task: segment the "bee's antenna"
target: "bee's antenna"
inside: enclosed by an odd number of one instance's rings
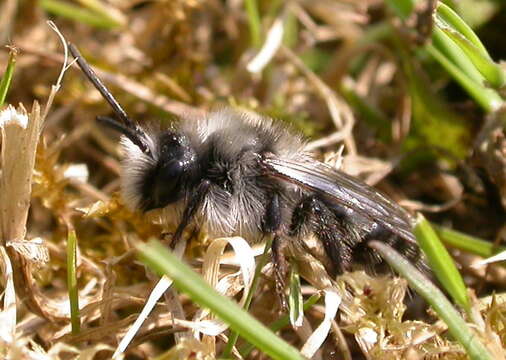
[[[98,122],[99,122],[119,132],[124,135],[144,152],[147,152],[149,149],[139,136],[139,132],[134,129],[132,129],[112,118],[107,116],[97,116],[96,118]]]
[[[72,43],[67,43],[70,51],[76,60],[79,66],[84,73],[87,77],[101,94],[104,98],[111,106],[118,117],[126,126],[131,128],[135,128],[135,126],[121,106],[99,78],[91,67],[87,62],[82,56],[78,50]]]
[[[109,104],[120,121],[120,122],[108,117],[97,117],[98,120],[120,132],[126,136],[145,153],[150,153],[149,147],[145,141],[145,134],[128,116],[124,110],[100,79],[78,50],[72,43],[68,42],[68,48],[76,60],[79,66],[86,76]]]

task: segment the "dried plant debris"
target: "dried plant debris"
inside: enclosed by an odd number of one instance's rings
[[[474,159],[478,166],[484,169],[492,182],[496,186],[500,196],[500,201],[505,209],[506,207],[506,137],[505,133],[506,125],[506,120],[505,109],[502,108],[489,117],[477,137],[474,148]]]
[[[175,289],[171,279],[157,276],[137,258],[136,244],[155,238],[169,245],[176,228],[160,221],[159,217],[130,210],[121,195],[121,152],[117,135],[94,122],[96,116],[111,113],[101,95],[86,82],[67,54],[66,41],[74,42],[131,117],[142,125],[159,122],[168,128],[176,117],[194,119],[217,108],[231,106],[266,114],[308,136],[307,149],[319,159],[373,185],[414,214],[421,211],[432,222],[487,240],[467,243],[451,251],[462,269],[472,308],[460,315],[496,359],[506,358],[506,310],[504,268],[479,261],[504,249],[506,194],[506,146],[501,65],[494,62],[504,56],[503,44],[497,41],[506,11],[505,4],[490,0],[479,2],[486,10],[476,12],[476,2],[458,2],[458,18],[440,12],[441,2],[421,1],[412,9],[401,1],[318,0],[289,2],[250,1],[64,1],[44,0],[31,4],[9,0],[0,3],[0,73],[6,69],[11,44],[18,49],[14,74],[0,112],[1,151],[0,194],[0,359],[17,359],[120,359],[214,359],[224,355],[238,359],[268,359],[264,351],[235,338],[234,329]],[[206,232],[189,229],[174,251],[222,295],[229,297],[309,359],[468,359],[464,347],[448,335],[448,328],[398,276],[355,271],[336,276],[320,242],[308,236],[303,247],[287,246],[286,253],[292,273],[285,290],[293,308],[283,309],[270,253],[263,256],[264,240],[253,244],[246,238],[210,238]],[[76,270],[80,333],[71,333],[76,314],[71,312],[67,279],[68,270]],[[66,246],[73,229],[77,237],[76,265],[68,269]],[[460,41],[445,49],[444,45],[458,35]],[[466,58],[470,45],[478,57]],[[468,31],[461,23],[481,25]],[[265,266],[255,273],[255,266],[265,260]]]

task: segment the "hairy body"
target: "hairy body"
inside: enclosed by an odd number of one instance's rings
[[[258,163],[259,158],[266,154],[273,154],[282,159],[302,160],[308,156],[303,151],[304,144],[301,138],[292,134],[288,129],[277,123],[253,113],[237,112],[230,109],[224,109],[199,119],[188,119],[175,124],[172,128],[167,130],[180,135],[179,141],[187,146],[187,151],[194,153],[194,176],[200,180],[206,178],[209,182],[209,189],[195,215],[194,224],[205,231],[212,237],[237,235],[256,240],[264,234],[264,219],[272,194],[276,193],[281,197],[283,222],[288,222],[292,207],[302,196],[302,189],[295,185],[264,177],[263,170]],[[145,198],[141,189],[153,176],[152,169],[156,167],[158,162],[141,153],[136,145],[124,136],[122,142],[124,155],[122,183],[123,196],[128,206],[133,209],[142,208]],[[200,182],[188,180],[184,185],[184,194],[174,203],[163,209],[162,218],[177,225],[181,222],[184,210]],[[163,140],[164,131],[158,129],[148,131],[155,140],[151,145],[153,149],[152,153],[160,153],[164,145]],[[162,183],[160,187],[166,186]]]
[[[351,269],[355,263],[367,264],[370,269],[382,263],[381,258],[366,244],[371,240],[381,240],[394,247],[415,264],[424,268],[423,256],[415,240],[409,215],[396,204],[367,185],[314,159],[303,150],[304,144],[300,137],[279,123],[254,113],[224,109],[196,119],[183,119],[171,128],[145,128],[130,119],[126,113],[73,45],[69,43],[69,49],[85,74],[113,109],[116,118],[96,117],[100,121],[122,133],[123,157],[122,188],[124,200],[133,209],[147,211],[157,209],[165,221],[178,224],[172,241],[179,241],[186,227],[193,225],[205,230],[212,236],[242,235],[248,240],[254,241],[266,235],[274,236],[272,251],[278,284],[282,283],[284,258],[280,252],[282,240],[297,244],[309,234],[313,234],[320,240],[336,272],[341,273]]]
[[[186,119],[167,129],[148,129],[150,153],[158,156],[150,156],[140,151],[136,145],[125,136],[122,140],[124,154],[122,184],[123,196],[131,209],[157,210],[164,221],[176,224],[192,225],[204,231],[211,237],[238,235],[255,242],[266,235],[275,235],[279,241],[286,240],[297,244],[310,234],[314,234],[321,242],[337,273],[349,270],[355,264],[366,265],[370,268],[380,264],[382,260],[367,245],[367,240],[380,239],[400,249],[415,263],[422,261],[420,252],[415,244],[390,231],[380,224],[362,215],[350,206],[344,206],[310,189],[272,174],[262,161],[267,157],[282,163],[303,164],[321,164],[304,151],[304,141],[284,125],[254,113],[234,110],[227,108],[197,119]],[[189,175],[185,177],[176,185],[180,190],[176,197],[172,189],[174,176],[162,174],[165,160],[175,156],[165,149],[174,147],[180,147],[179,156],[187,165],[186,171]],[[184,210],[189,208],[201,192],[190,220]],[[163,199],[165,189],[171,189],[170,199]],[[323,170],[338,173],[329,167]],[[205,183],[205,192],[201,188]]]

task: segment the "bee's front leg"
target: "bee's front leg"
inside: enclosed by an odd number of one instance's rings
[[[170,246],[174,248],[181,238],[186,227],[190,224],[194,217],[197,211],[204,201],[205,197],[208,193],[211,184],[209,180],[205,179],[196,188],[196,189],[192,194],[184,210],[183,214],[182,219],[177,228],[172,239]]]

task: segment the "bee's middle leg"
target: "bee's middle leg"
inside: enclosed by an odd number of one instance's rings
[[[275,286],[277,295],[280,301],[282,308],[286,310],[287,306],[284,292],[285,286],[285,281],[287,273],[287,262],[284,253],[285,244],[286,244],[282,235],[282,216],[280,200],[280,196],[275,193],[271,198],[266,209],[263,225],[263,230],[265,234],[269,234],[273,236],[273,239],[271,247],[271,259],[274,268]]]

